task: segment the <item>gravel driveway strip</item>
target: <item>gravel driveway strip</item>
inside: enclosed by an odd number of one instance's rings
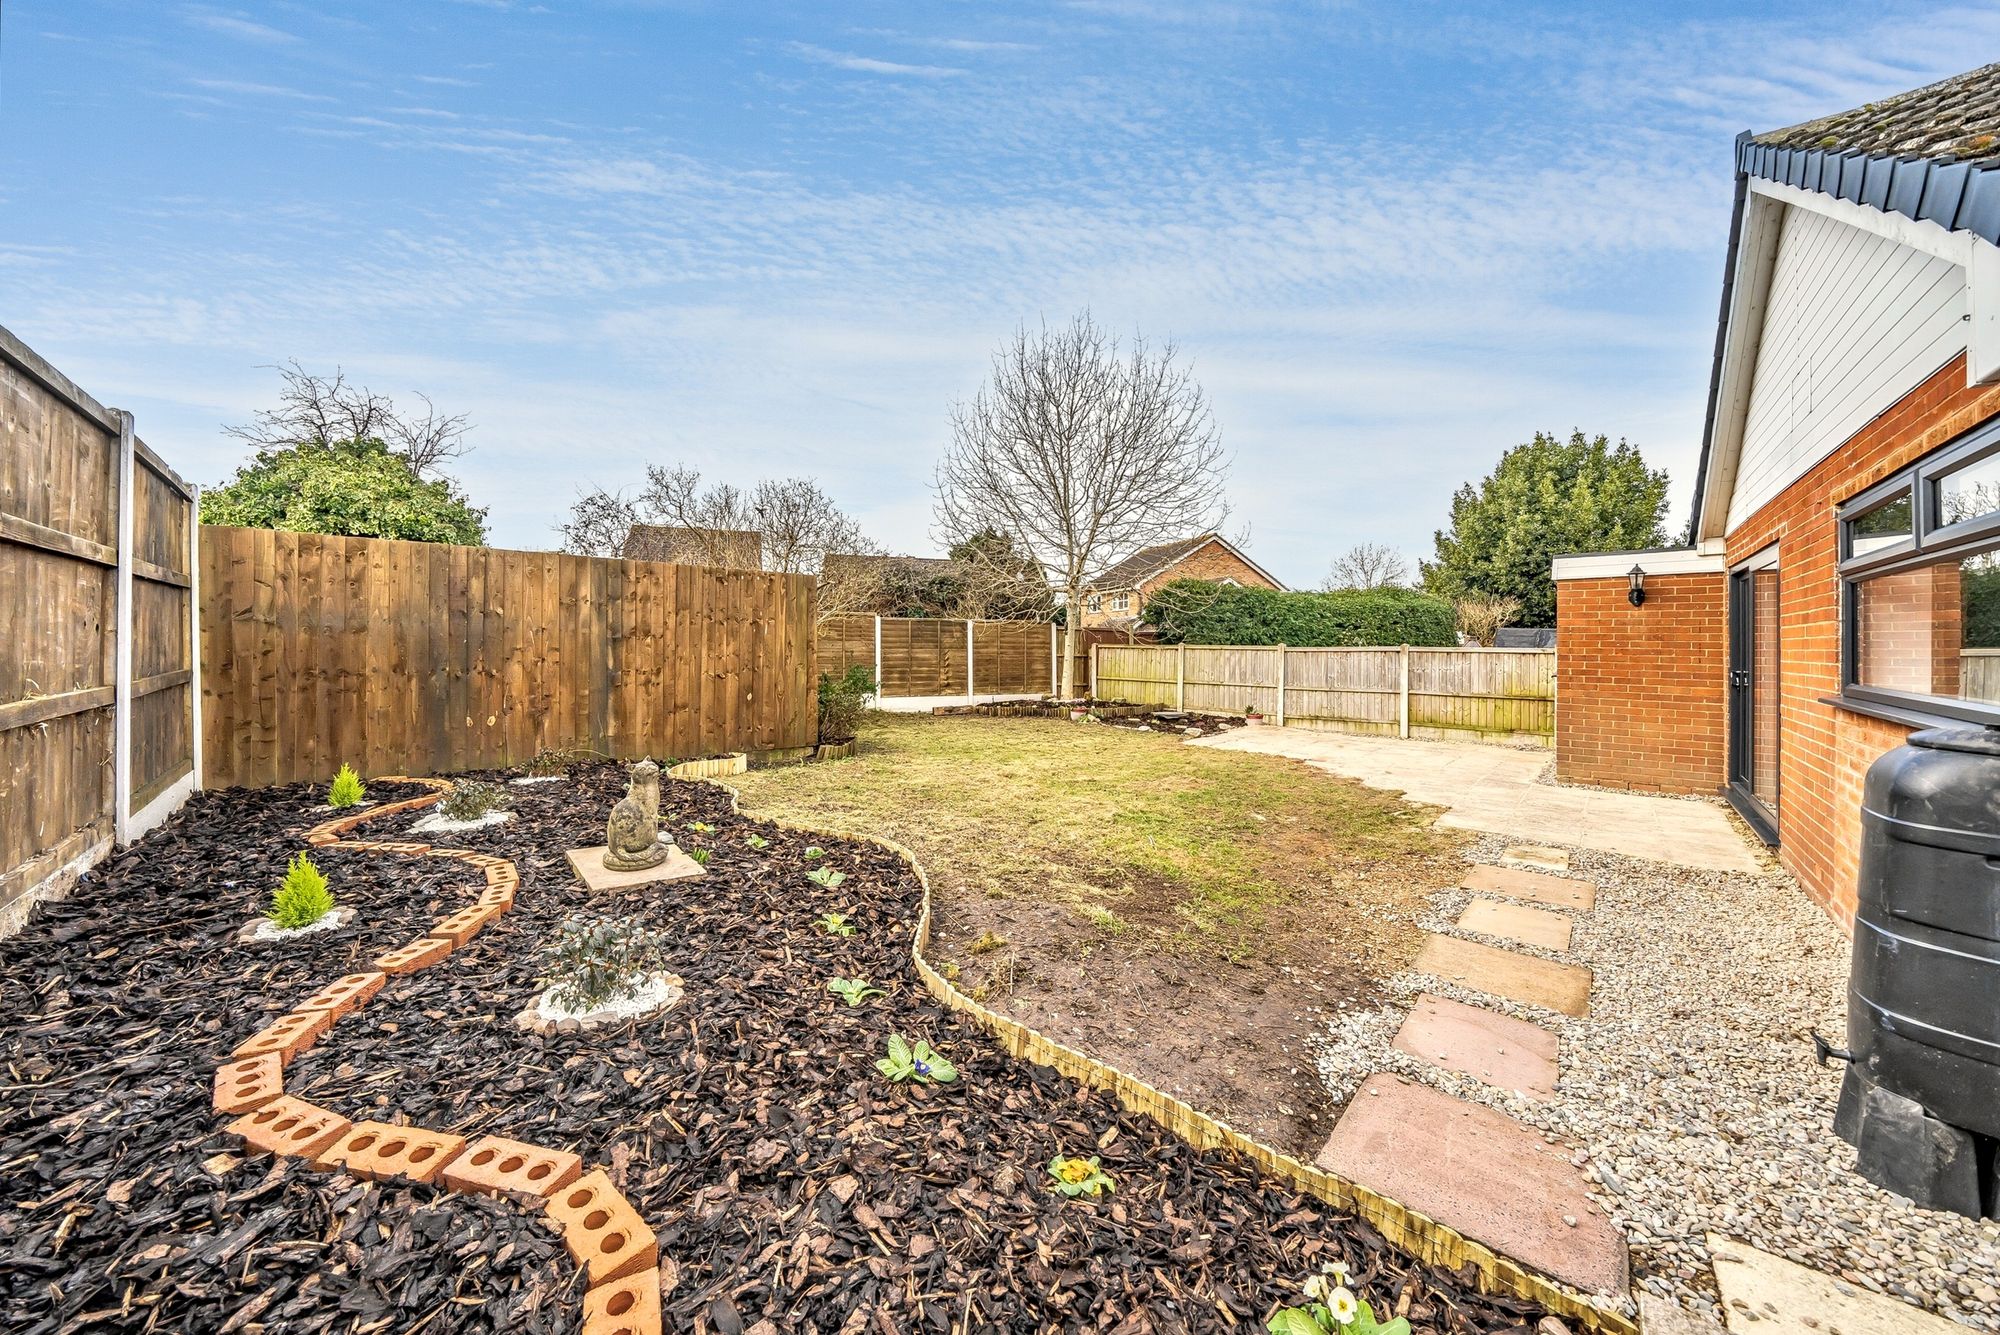
[[[1387,981],[1395,1002],[1380,1012],[1345,1013],[1331,1023],[1317,1061],[1330,1088],[1344,1098],[1372,1071],[1397,1071],[1457,1096],[1487,1103],[1572,1144],[1599,1200],[1630,1238],[1635,1285],[1720,1319],[1705,1232],[1714,1231],[1827,1273],[1844,1285],[1893,1295],[1982,1330],[2000,1331],[2000,1224],[1920,1209],[1857,1176],[1854,1151],[1831,1130],[1841,1071],[1814,1064],[1811,1031],[1844,1043],[1849,941],[1784,872],[1755,875],[1693,870],[1573,847],[1570,875],[1593,880],[1600,891],[1595,911],[1575,915],[1575,937],[1566,955],[1508,943],[1513,949],[1585,965],[1595,972],[1589,1015],[1577,1019],[1496,1000],[1423,975],[1404,974]],[[1558,1095],[1541,1103],[1429,1065],[1394,1049],[1390,1041],[1420,990],[1476,1003],[1540,1023],[1560,1036]],[[1426,928],[1480,940],[1452,926],[1470,895],[1438,895]],[[1489,836],[1468,850],[1474,862],[1495,863],[1508,840]]]

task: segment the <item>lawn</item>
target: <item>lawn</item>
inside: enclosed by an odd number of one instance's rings
[[[1330,1011],[1368,1004],[1376,981],[1406,966],[1420,943],[1415,921],[1428,894],[1450,884],[1459,866],[1457,837],[1430,827],[1431,810],[1281,758],[1208,750],[1174,735],[1063,721],[871,714],[854,760],[752,773],[739,780],[747,812],[885,833],[923,858],[940,901],[934,959],[985,1001],[1292,1151],[1316,1151],[1333,1112],[1313,1075],[1305,1041]]]

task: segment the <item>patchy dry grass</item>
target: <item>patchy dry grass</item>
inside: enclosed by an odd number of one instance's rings
[[[863,730],[860,755],[848,762],[755,772],[739,781],[749,809],[884,834],[916,849],[942,885],[998,898],[1030,899],[1069,908],[1080,928],[1118,935],[1133,927],[1180,947],[1213,947],[1233,956],[1254,948],[1280,909],[1311,903],[1329,936],[1370,936],[1372,949],[1397,955],[1399,943],[1366,929],[1386,925],[1380,910],[1414,904],[1437,880],[1426,872],[1457,844],[1428,826],[1432,811],[1284,759],[1185,746],[1179,737],[1061,721],[873,714]]]

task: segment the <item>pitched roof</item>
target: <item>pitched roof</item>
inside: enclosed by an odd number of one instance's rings
[[[928,575],[948,574],[957,569],[958,563],[947,557],[923,557],[880,554],[846,554],[828,553],[823,559],[823,567],[847,568],[860,572],[872,570],[886,572],[892,569],[902,569],[915,574]]]
[[[1992,156],[2000,139],[2000,62],[1860,107],[1752,137],[1752,143],[1782,148],[1813,149],[1936,158],[1980,158]]]
[[[1086,587],[1099,591],[1134,589],[1189,556],[1211,541],[1220,544],[1281,592],[1286,587],[1221,535],[1211,531],[1191,537],[1145,547],[1108,567],[1086,583]]]
[[[627,535],[621,555],[626,559],[709,565],[737,569],[760,569],[762,564],[762,537],[755,530],[720,530],[710,531],[663,525],[634,524]]]

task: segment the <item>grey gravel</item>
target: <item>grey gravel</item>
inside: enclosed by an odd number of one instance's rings
[[[1596,882],[1597,907],[1576,915],[1572,950],[1561,954],[1457,930],[1451,925],[1470,896],[1457,890],[1436,896],[1424,927],[1593,969],[1590,1015],[1578,1019],[1502,1001],[1434,977],[1405,972],[1385,982],[1387,1005],[1334,1015],[1315,1056],[1324,1082],[1343,1100],[1373,1071],[1395,1071],[1454,1095],[1491,1105],[1570,1144],[1594,1200],[1624,1229],[1631,1246],[1635,1291],[1673,1300],[1704,1317],[1722,1319],[1704,1235],[1711,1230],[1824,1272],[1855,1288],[1894,1295],[1978,1329],[2000,1332],[2000,1223],[1923,1210],[1870,1184],[1854,1172],[1855,1151],[1831,1131],[1841,1072],[1815,1065],[1810,1035],[1814,1029],[1843,1044],[1849,942],[1784,871],[1747,875],[1675,867],[1573,847],[1569,874]],[[1423,990],[1528,1019],[1559,1034],[1558,1095],[1546,1103],[1438,1069],[1394,1049],[1390,1043],[1417,994]],[[1470,845],[1469,860],[1497,864],[1508,839],[1488,836]]]

